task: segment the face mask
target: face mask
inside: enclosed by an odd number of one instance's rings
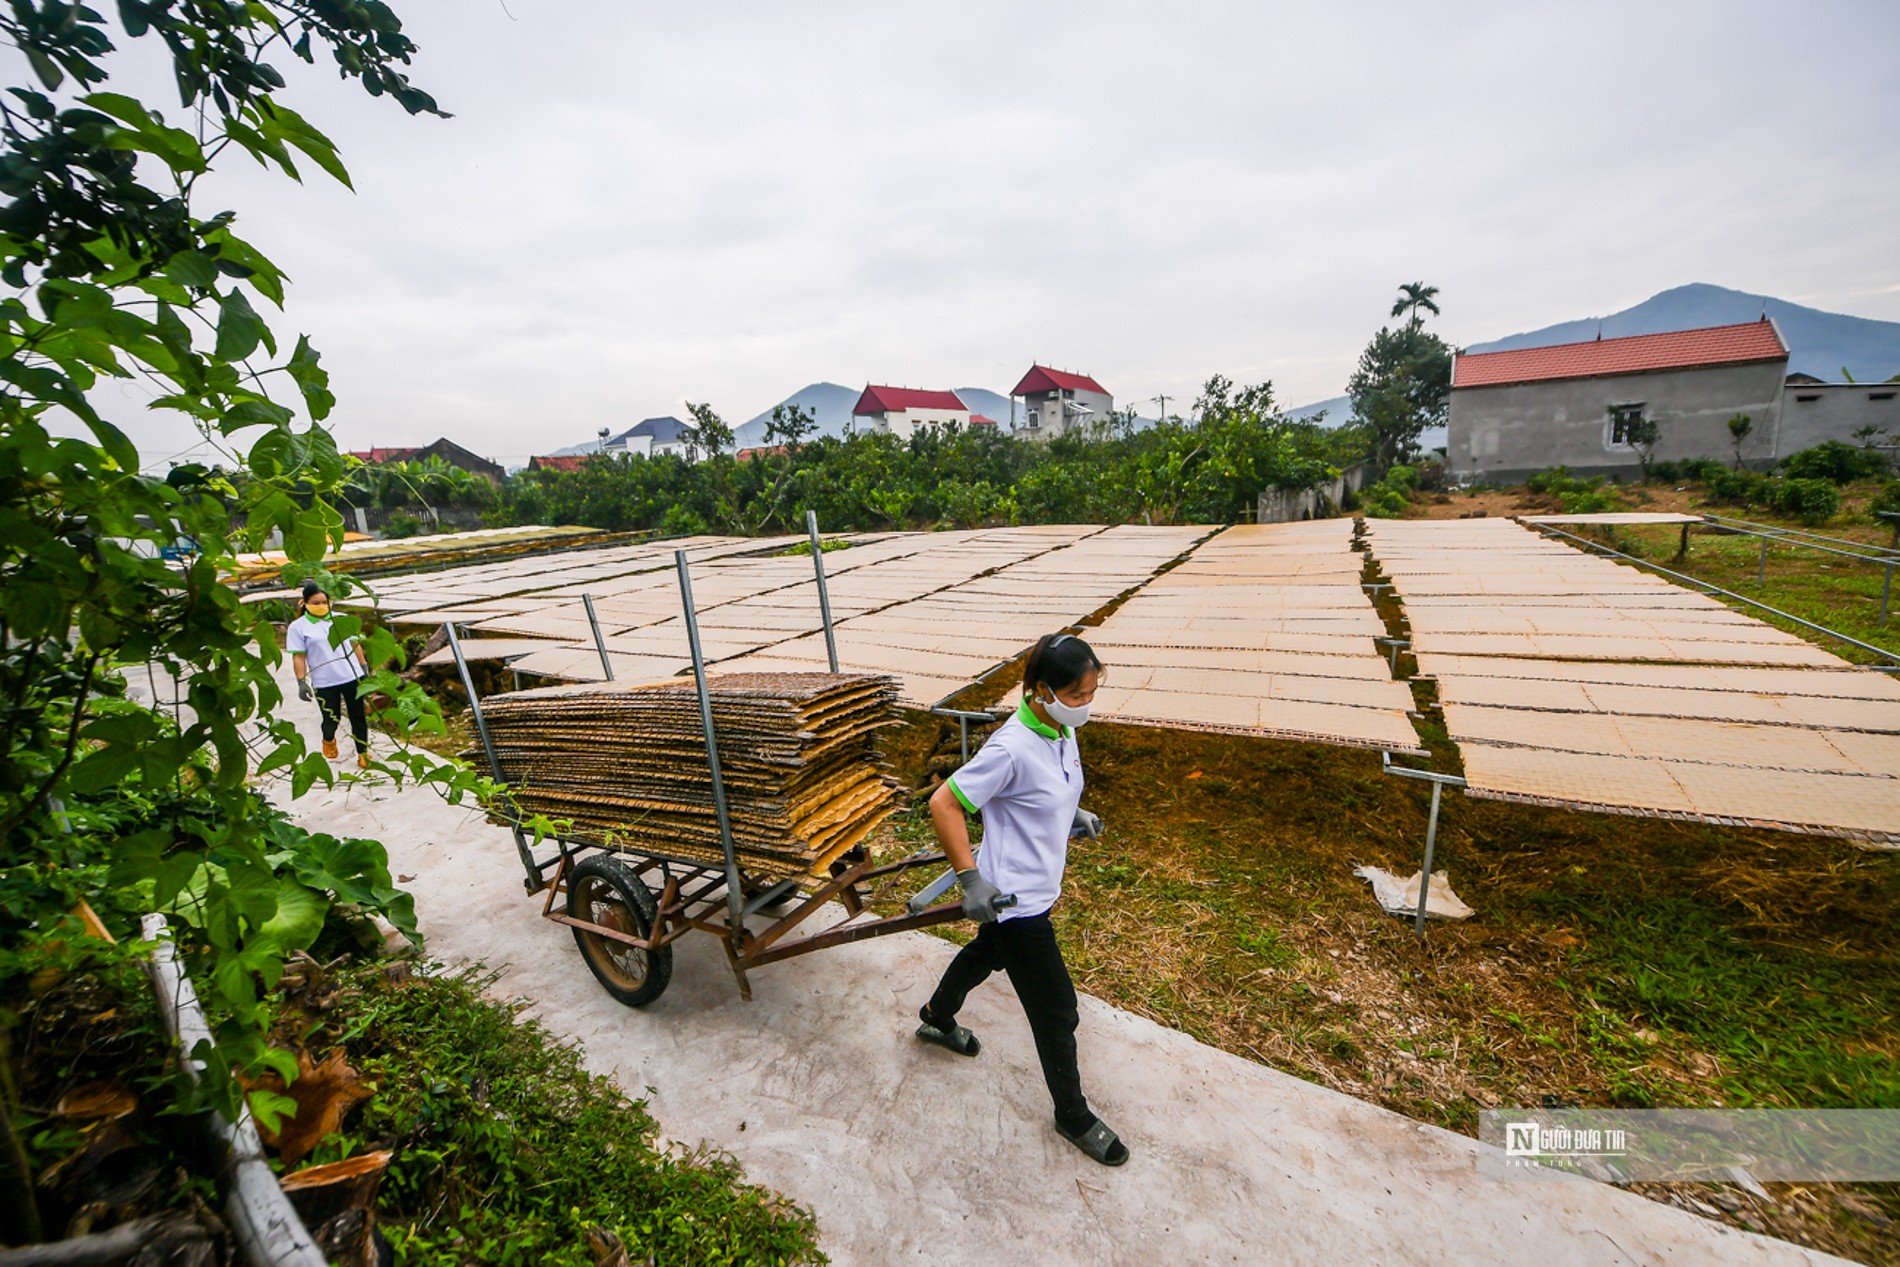
[[[306,611],[312,616],[319,619],[326,617],[329,613],[330,605],[326,602],[314,600],[306,604]]]
[[[1039,701],[1052,720],[1072,728],[1078,728],[1085,724],[1090,714],[1090,704],[1075,706],[1068,705],[1055,698],[1052,693],[1051,697]]]

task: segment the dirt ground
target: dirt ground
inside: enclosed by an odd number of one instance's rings
[[[1900,962],[1891,933],[1900,910],[1900,857],[1821,838],[1538,808],[1445,795],[1435,864],[1478,915],[1414,939],[1410,923],[1382,913],[1352,869],[1369,864],[1410,876],[1423,846],[1429,789],[1381,774],[1378,753],[1184,732],[1094,724],[1083,735],[1091,807],[1110,824],[1106,837],[1074,847],[1058,926],[1079,987],[1108,1003],[1249,1060],[1434,1125],[1473,1135],[1481,1109],[1512,1106],[1900,1108]],[[1900,1185],[1770,1185],[1752,1190],[1730,1185],[1637,1185],[1643,1195],[1720,1221],[1869,1263],[1900,1265]],[[893,764],[908,784],[924,784],[931,759],[955,752],[955,727],[915,713],[888,737]],[[1505,516],[1559,509],[1519,489],[1423,496],[1414,511],[1422,517]],[[1839,604],[1840,573],[1791,553],[1772,570],[1766,602]],[[931,843],[926,816],[916,811],[891,822],[876,845],[892,857]],[[1699,489],[1624,489],[1630,508],[1700,513]],[[1832,533],[1880,543],[1886,529],[1855,514],[1852,500]],[[1721,542],[1697,539],[1692,566],[1734,570]],[[1455,747],[1427,720],[1424,730],[1438,769],[1457,770]]]

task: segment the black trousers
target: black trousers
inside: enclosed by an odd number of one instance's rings
[[[941,1029],[951,1026],[968,993],[999,969],[1005,972],[1018,995],[1030,1025],[1059,1126],[1073,1134],[1087,1129],[1096,1121],[1081,1090],[1075,1034],[1079,1023],[1077,996],[1048,915],[982,923],[975,939],[963,948],[949,966],[926,1008],[930,1017]]]
[[[336,685],[316,687],[315,691],[322,719],[322,737],[325,742],[333,742],[346,709],[352,733],[359,751],[368,750],[368,727],[365,704],[358,694],[359,681],[353,680]]]

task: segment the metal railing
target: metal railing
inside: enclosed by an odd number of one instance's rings
[[[1862,641],[1833,628],[1810,621],[1750,597],[1717,586],[1701,578],[1672,570],[1661,565],[1617,550],[1600,542],[1565,531],[1548,524],[1531,524],[1537,531],[1562,538],[1592,550],[1623,560],[1702,590],[1748,604],[1780,618],[1834,638],[1891,661],[1892,665],[1872,666],[1883,671],[1900,670],[1900,653]]]

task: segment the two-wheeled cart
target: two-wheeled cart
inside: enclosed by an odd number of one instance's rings
[[[712,795],[724,857],[723,864],[647,849],[550,836],[555,850],[540,857],[518,821],[510,821],[529,894],[546,893],[542,917],[569,927],[589,968],[611,996],[632,1007],[658,1000],[671,980],[673,944],[694,929],[720,937],[743,999],[751,999],[750,970],[818,950],[960,919],[958,903],[929,904],[951,887],[944,874],[912,896],[904,914],[878,918],[866,905],[873,893],[898,886],[903,873],[947,864],[942,852],[926,851],[878,867],[862,843],[829,865],[828,874],[781,878],[747,875],[735,852],[686,553],[678,549],[675,556],[703,728]],[[449,624],[448,639],[491,772],[503,776],[456,629]],[[815,512],[807,520],[830,667],[836,674],[838,663]],[[791,936],[833,901],[842,905],[845,915],[820,931]],[[614,674],[596,621],[593,632],[608,681]]]

